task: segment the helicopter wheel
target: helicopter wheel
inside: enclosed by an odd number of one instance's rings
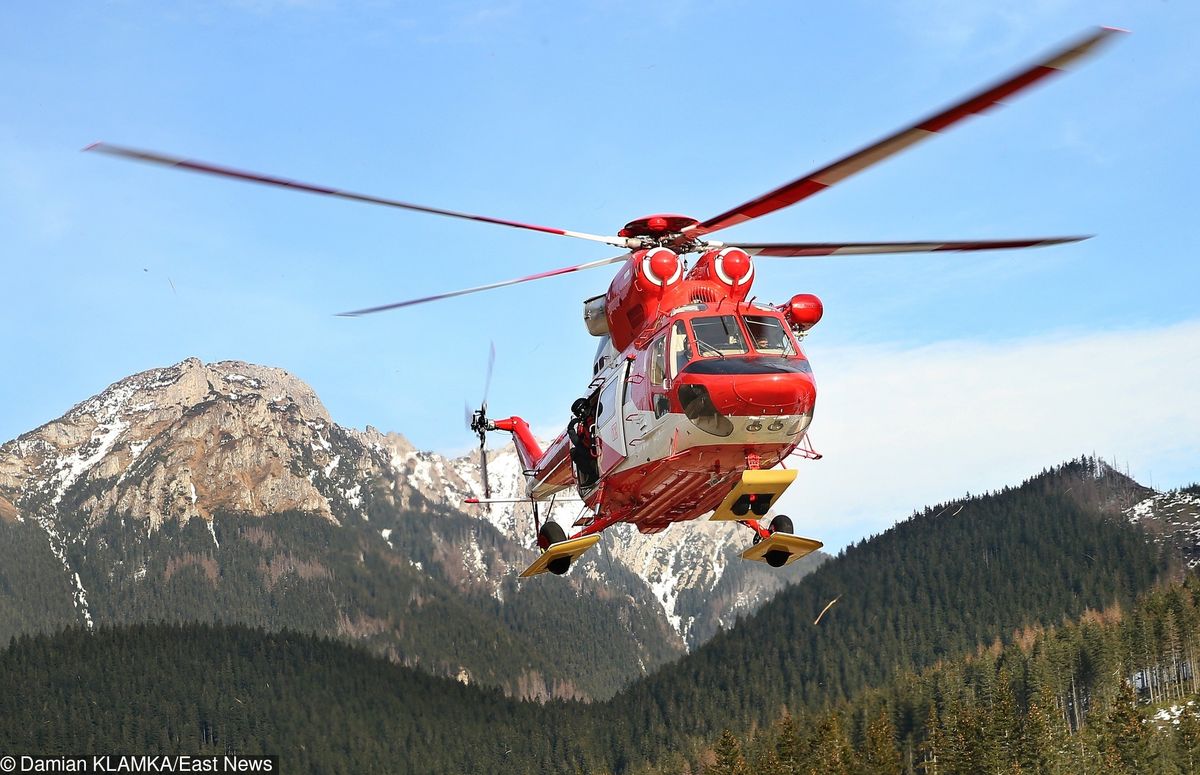
[[[543,550],[547,549],[551,544],[558,543],[566,540],[566,535],[564,529],[558,524],[552,521],[548,521],[539,529],[537,542],[539,547]]]
[[[769,528],[771,533],[793,534],[794,527],[791,518],[785,515],[778,515],[772,519]],[[781,550],[772,550],[767,552],[763,555],[763,559],[769,566],[777,568],[785,565],[791,556],[789,552]]]
[[[544,550],[548,549],[551,545],[566,540],[565,530],[558,524],[552,521],[547,521],[541,528],[538,535],[538,544]],[[569,570],[571,563],[571,556],[566,556],[553,559],[547,563],[546,569],[556,575],[564,575]]]
[[[791,555],[787,551],[773,550],[765,553],[763,558],[768,565],[775,568],[782,567],[788,560]]]

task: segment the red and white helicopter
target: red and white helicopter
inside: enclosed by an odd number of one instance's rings
[[[485,444],[488,431],[510,432],[525,472],[541,556],[521,575],[561,574],[613,524],[629,521],[645,534],[710,513],[713,520],[735,520],[753,531],[753,544],[741,556],[780,567],[822,546],[820,542],[794,535],[791,519],[779,514],[765,527],[759,523],[797,474],[781,466],[789,455],[818,459],[807,439],[817,392],[800,340],[823,316],[819,298],[801,293],[780,304],[766,304],[749,295],[755,275],[754,256],[781,258],[948,251],[973,251],[1044,246],[1081,240],[1081,236],[968,241],[727,244],[708,238],[711,234],[795,204],[1074,64],[1120,30],[1100,27],[1004,80],[852,154],[705,221],[668,213],[633,219],[614,236],[594,235],[413,204],[102,143],[84,149],[190,170],[359,201],[595,241],[622,248],[621,255],[510,280],[344,313],[354,317],[614,264],[621,266],[605,293],[583,302],[587,330],[599,339],[589,384],[573,408],[572,424],[543,450],[522,418],[489,419],[485,402],[468,420],[479,437],[485,496],[468,502],[489,504]],[[574,487],[586,506],[570,537],[554,520],[539,521],[536,505]]]

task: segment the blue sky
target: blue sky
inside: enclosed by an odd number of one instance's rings
[[[590,243],[337,201],[126,163],[78,150],[100,139],[423,203],[597,233],[611,233],[633,217],[662,211],[709,217],[917,119],[1098,23],[1130,28],[1132,33],[1073,72],[803,203],[722,234],[746,240],[939,239],[1097,233],[1082,245],[988,255],[760,261],[755,292],[779,300],[806,290],[824,298],[827,316],[807,342],[821,390],[813,433],[840,453],[807,469],[794,505],[837,543],[876,529],[930,499],[1003,484],[1074,453],[1096,450],[1124,460],[1135,474],[1168,486],[1200,479],[1200,420],[1194,412],[1200,265],[1196,227],[1200,81],[1194,53],[1200,6],[1184,3],[1042,2],[923,2],[814,4],[690,2],[442,3],[247,0],[203,3],[8,3],[0,14],[0,248],[4,269],[5,379],[0,380],[0,438],[11,438],[48,420],[124,375],[186,358],[241,359],[286,368],[312,384],[339,423],[401,431],[422,447],[455,452],[471,443],[461,425],[463,400],[477,400],[490,338],[499,356],[491,400],[494,414],[519,413],[548,433],[586,383],[594,344],[581,323],[581,300],[606,288],[608,268],[360,320],[331,313],[606,257],[612,249]],[[950,416],[961,433],[916,456],[910,451]],[[1045,416],[1034,428],[1006,416],[1029,385],[1040,386],[1021,416]],[[867,461],[899,471],[894,486],[882,487]],[[1097,345],[1104,357],[1062,368]]]

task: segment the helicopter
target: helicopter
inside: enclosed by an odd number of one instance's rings
[[[620,265],[606,292],[583,301],[584,324],[598,342],[587,387],[573,405],[571,423],[543,449],[522,417],[489,418],[486,397],[496,351],[490,353],[482,405],[465,419],[478,440],[484,498],[466,498],[468,503],[530,502],[540,556],[520,575],[565,574],[576,560],[601,540],[602,531],[618,523],[632,523],[643,534],[655,534],[675,523],[700,518],[736,522],[752,531],[752,543],[740,556],[779,568],[822,547],[822,542],[795,535],[791,518],[779,513],[765,527],[761,522],[796,478],[797,469],[785,467],[788,458],[819,459],[808,438],[816,400],[816,385],[800,342],[823,317],[823,303],[812,293],[799,293],[776,305],[750,295],[756,273],[754,257],[793,258],[1028,248],[1076,242],[1088,236],[916,242],[859,242],[723,243],[709,235],[796,204],[1070,67],[1123,29],[1097,27],[1014,74],[849,155],[706,220],[668,213],[637,217],[611,236],[572,231],[404,202],[100,142],[83,149],[171,167],[367,203],[593,241],[621,248],[620,255],[503,281],[341,313],[351,317],[372,314],[610,265]],[[508,501],[491,498],[485,442],[492,431],[511,435],[526,478],[527,497]],[[569,534],[548,512],[541,520],[538,504],[553,504],[573,489],[584,505]]]

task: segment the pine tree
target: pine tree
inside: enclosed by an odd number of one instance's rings
[[[929,710],[925,722],[925,737],[919,748],[920,760],[919,766],[925,775],[941,775],[947,771],[944,761],[946,745],[936,703],[930,703]]]
[[[867,728],[863,756],[863,764],[870,773],[900,773],[902,769],[899,753],[896,748],[895,741],[896,734],[891,715],[887,708],[881,708]]]
[[[1069,733],[1061,714],[1054,711],[1055,699],[1047,687],[1041,687],[1035,691],[1029,701],[1021,736],[1021,748],[1019,759],[1024,769],[1041,773],[1056,773],[1065,771],[1070,744]]]
[[[1127,682],[1123,682],[1104,723],[1103,742],[1106,761],[1128,772],[1143,772],[1149,769],[1150,751],[1148,725],[1143,723],[1142,717],[1137,708],[1137,700],[1132,688]]]
[[[1174,757],[1182,772],[1191,773],[1200,771],[1200,719],[1197,715],[1195,706],[1187,706],[1181,715],[1175,736]]]
[[[784,772],[790,773],[794,772],[800,758],[799,743],[796,723],[790,713],[786,713],[777,725],[775,746],[776,756]]]
[[[743,756],[740,743],[737,738],[730,730],[726,728],[722,733],[714,749],[715,763],[705,770],[705,775],[749,775],[749,771]]]
[[[1013,763],[1019,763],[1021,717],[1012,687],[1013,677],[1006,666],[996,677],[992,693],[992,701],[988,710],[986,735],[991,742],[991,759],[989,769],[994,772],[1010,771]]]
[[[802,765],[801,771],[821,773],[828,775],[850,775],[856,768],[856,757],[842,723],[841,715],[837,710],[827,713],[821,720],[816,731],[816,745]]]

